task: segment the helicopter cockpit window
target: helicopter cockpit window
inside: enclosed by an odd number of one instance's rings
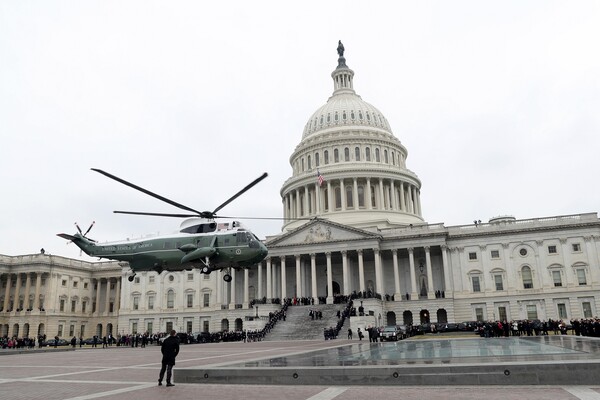
[[[236,234],[237,242],[239,244],[247,243],[247,237],[245,232],[238,232],[237,236]]]

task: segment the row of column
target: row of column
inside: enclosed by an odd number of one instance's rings
[[[303,288],[301,255],[294,255],[295,265],[295,280],[296,293],[287,293],[288,284],[286,260],[288,256],[272,257],[267,257],[264,264],[266,285],[263,289],[263,265],[259,264],[257,270],[257,286],[256,298],[261,299],[265,297],[270,300],[275,297],[286,298],[294,295],[300,297],[311,297],[317,302],[318,293],[317,288],[317,268],[326,268],[327,274],[327,303],[333,303],[333,287],[332,252],[325,252],[326,260],[326,266],[317,266],[317,253],[310,253],[310,288]],[[402,299],[400,273],[398,257],[398,249],[389,250],[392,254],[392,265],[384,268],[380,249],[367,249],[374,252],[375,291],[380,294],[385,294],[384,281],[390,268],[392,269],[394,282],[394,297],[397,302]],[[342,284],[341,290],[343,295],[349,295],[354,291],[367,292],[365,276],[364,249],[356,250],[358,261],[358,273],[359,281],[358,288],[352,287],[350,283],[351,272],[348,256],[348,251],[341,251],[342,261]],[[410,291],[409,298],[413,300],[419,299],[414,248],[407,248],[410,277]],[[433,286],[433,276],[430,247],[426,245],[423,249],[425,256],[425,263],[427,282],[427,299],[437,298]],[[451,288],[450,272],[448,263],[447,246],[441,246],[442,262],[442,269],[444,277],[444,288],[449,296]],[[236,306],[236,270],[231,270],[232,279],[228,289],[231,294],[230,309]],[[249,271],[245,269],[243,280],[244,284],[243,299],[244,304],[249,303]],[[217,288],[217,299],[221,299],[221,293]],[[279,267],[274,261],[279,258]],[[278,280],[273,278],[278,276]]]
[[[115,294],[113,308],[113,312],[117,313],[120,307],[121,287],[121,277],[116,278]],[[96,281],[96,308],[94,311],[94,315],[100,315],[100,303],[101,287],[103,278],[97,278]],[[105,298],[105,302],[104,313],[109,313],[110,309],[110,300],[111,282],[112,278],[106,278]]]
[[[22,284],[22,274],[17,272],[16,276],[15,289],[13,297],[14,301],[13,306],[14,309],[26,308],[27,309],[40,308],[41,306],[39,302],[40,296],[42,274],[38,273],[25,273],[26,278],[23,308],[20,304],[20,298],[21,294],[20,292]],[[13,274],[7,274],[6,285],[3,295],[4,299],[2,311],[6,311],[9,309],[11,296]],[[35,292],[33,300],[33,304],[28,304],[33,274],[36,274],[35,288]]]
[[[420,193],[418,187],[412,184],[401,181],[389,180],[389,184],[385,184],[383,178],[365,178],[366,182],[365,186],[358,184],[358,178],[352,178],[352,202],[349,206],[346,191],[345,179],[327,180],[326,190],[317,182],[313,185],[307,185],[295,189],[287,193],[284,198],[285,204],[284,210],[285,218],[297,218],[312,215],[318,215],[324,212],[355,210],[362,208],[368,210],[385,210],[400,211],[418,215],[422,215],[421,210]],[[338,200],[333,189],[340,188],[339,192],[341,208],[337,211]],[[363,201],[359,203],[359,191]],[[375,205],[371,202],[374,195]]]

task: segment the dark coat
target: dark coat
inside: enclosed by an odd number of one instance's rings
[[[175,365],[175,359],[179,352],[179,339],[175,336],[170,336],[162,342],[161,349],[161,353],[163,354],[162,363],[170,365]]]

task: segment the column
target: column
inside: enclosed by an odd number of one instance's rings
[[[346,209],[346,194],[344,184],[344,180],[342,179],[339,180],[340,186],[341,206],[341,211],[345,211]]]
[[[223,288],[222,286],[224,281],[222,279],[222,271],[220,270],[216,270],[215,272],[214,270],[216,283],[215,284],[215,295],[216,299],[215,308],[217,309],[221,309],[221,306],[223,302]]]
[[[15,293],[14,297],[13,310],[19,309],[20,307],[20,303],[19,299],[20,295],[21,279],[21,273],[17,273],[16,276],[16,282]]]
[[[409,256],[409,266],[410,270],[411,286],[411,292],[410,296],[411,300],[415,300],[418,299],[418,296],[416,280],[415,268],[414,255],[414,248],[410,247],[412,248],[408,248]]]
[[[342,294],[346,295],[350,294],[349,285],[349,276],[348,265],[347,252],[348,251],[344,250],[340,253],[342,254],[343,282],[343,290]]]
[[[287,296],[286,275],[286,271],[285,256],[281,256],[280,258],[281,262],[281,291],[282,305],[283,303],[283,298],[284,300]]]
[[[267,256],[266,263],[266,295],[267,299],[271,299],[273,298],[272,293],[272,279],[271,262],[271,258]]]
[[[394,300],[396,301],[400,301],[402,296],[401,294],[400,287],[399,269],[398,260],[397,249],[393,249],[392,251],[393,261],[394,283],[395,287]]]
[[[286,219],[290,218],[289,211],[289,193],[284,196],[284,216],[283,214],[284,219]]]
[[[237,303],[236,298],[236,270],[235,268],[231,268],[230,274],[232,279],[230,283],[229,282],[230,294],[230,298],[229,309],[235,309]]]
[[[448,249],[446,245],[442,245],[441,248],[442,254],[442,258],[444,278],[444,297],[452,297],[452,289],[450,272],[448,262],[448,257],[447,253]]]
[[[295,255],[296,267],[296,297],[302,297],[302,291],[301,272],[301,256],[299,255]]]
[[[30,308],[29,302],[31,285],[31,273],[26,273],[26,282],[24,300],[24,309],[29,310],[27,309],[34,308],[32,304]]]
[[[372,208],[371,198],[372,196],[371,187],[370,178],[367,178],[366,191],[366,197],[365,201],[366,201],[367,210],[371,210]]]
[[[309,190],[308,185],[305,185],[304,188],[304,215],[310,215],[309,192]]]
[[[331,187],[331,183],[328,179],[327,184],[327,196],[328,208],[328,212],[333,212],[331,211],[335,210],[335,204],[333,204],[332,199],[332,192]]]
[[[427,293],[428,299],[434,299],[435,297],[433,286],[433,282],[432,269],[430,253],[430,246],[425,246],[426,266],[427,271],[428,289]]]
[[[34,303],[33,307],[38,309],[41,308],[40,305],[39,300],[41,287],[41,283],[42,273],[38,272],[37,274],[36,272],[36,281],[35,292]]]
[[[400,204],[401,210],[405,212],[407,211],[405,202],[404,187],[404,182],[401,182],[400,187]]]
[[[10,294],[12,282],[12,277],[10,273],[7,276],[6,286],[4,302],[3,306],[3,310],[6,312],[8,310]]]
[[[315,252],[310,254],[311,262],[311,293],[313,300],[315,304],[319,304],[318,302],[317,289],[316,268],[316,256]]]
[[[333,289],[332,282],[333,284],[332,275],[332,271],[331,252],[326,252],[327,278],[327,286],[328,290],[327,291],[327,304],[333,304]]]
[[[300,217],[302,216],[300,210],[301,212],[301,201],[299,189],[296,189],[296,199],[295,203],[296,207],[296,217]]]
[[[381,260],[380,253],[379,249],[373,249],[374,253],[375,268],[376,282],[376,293],[378,293],[383,296],[385,294],[384,292],[382,276],[381,264]]]
[[[260,264],[257,264],[258,271],[257,276],[258,283],[257,288],[257,299],[262,300],[263,296],[264,297],[263,293],[262,280],[262,263],[258,263]]]
[[[566,239],[560,239],[561,246],[564,263],[563,262],[566,280],[565,285],[566,287],[570,287],[574,286],[573,278],[572,276],[573,270],[571,267],[571,261],[569,255],[569,247]],[[540,272],[547,267],[540,265],[539,270]]]
[[[357,179],[358,178],[354,178],[353,181],[353,209],[355,210],[359,210],[358,188]]]
[[[100,314],[100,297],[101,283],[101,279],[96,279],[97,284],[96,285],[96,311],[95,309],[96,315],[98,315]]]
[[[121,299],[121,277],[117,277],[116,279],[116,283],[115,298],[113,311],[114,313],[118,313],[120,309]]]
[[[383,179],[381,178],[379,178],[379,191],[378,189],[379,195],[379,201],[380,199],[379,206],[379,210],[385,210],[384,192],[383,189]]]
[[[110,294],[110,290],[111,282],[110,278],[107,278],[106,292],[105,305],[104,313],[108,314],[109,312]]]
[[[245,267],[244,272],[244,280],[243,301],[243,308],[248,308],[249,306],[249,269]]]
[[[359,290],[363,293],[366,289],[365,284],[364,263],[363,256],[363,251],[364,250],[360,249],[358,251],[357,249],[358,256],[359,276]]]
[[[397,205],[396,194],[395,189],[394,180],[391,180],[390,187],[391,185],[391,191],[390,189],[391,197],[391,207],[393,210],[397,210]]]

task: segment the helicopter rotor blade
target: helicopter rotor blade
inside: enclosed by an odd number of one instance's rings
[[[269,175],[266,172],[246,186],[219,206],[214,210],[212,212],[211,218],[212,217],[220,210],[241,195],[251,188],[264,179]]]
[[[150,216],[164,217],[183,218],[198,217],[198,214],[185,214],[163,213],[155,213],[145,212],[123,211],[113,211],[114,213],[121,214],[135,215]]]
[[[174,206],[181,209],[195,213],[197,213],[193,216],[198,216],[202,214],[202,213],[198,211],[162,196],[129,182],[102,170],[94,168],[90,169],[94,171],[104,175],[116,181],[139,191],[150,196]]]
[[[256,220],[275,220],[286,221],[307,220],[314,220],[315,218],[316,217],[296,218],[272,217],[260,217],[238,216],[214,216],[215,219],[219,218],[220,220],[221,218],[228,219],[235,219]]]
[[[93,221],[89,227],[83,235],[85,237],[90,231],[91,230],[95,223],[95,221]]]

